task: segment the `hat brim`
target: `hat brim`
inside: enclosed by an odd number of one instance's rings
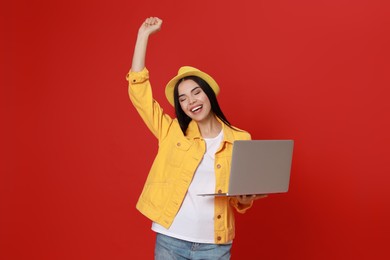
[[[178,81],[179,81],[183,78],[189,76],[196,76],[201,78],[207,82],[213,90],[216,95],[218,95],[220,90],[218,85],[216,81],[209,75],[195,68],[187,66],[181,68],[176,76],[167,83],[165,90],[165,94],[168,101],[173,107],[174,105],[174,89]]]

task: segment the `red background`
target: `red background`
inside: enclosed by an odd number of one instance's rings
[[[220,102],[225,114],[233,124],[249,131],[255,139],[295,139],[295,146],[290,193],[275,195],[260,201],[246,214],[237,216],[237,235],[233,249],[233,259],[390,259],[388,248],[390,228],[389,180],[390,112],[389,92],[390,24],[389,7],[386,0],[316,0],[168,1],[1,1],[1,101],[0,259],[151,259],[153,255],[154,237],[149,221],[136,211],[135,205],[157,148],[156,140],[148,131],[128,100],[125,75],[130,67],[135,38],[140,23],[148,16],[160,16],[164,21],[162,31],[151,38],[147,60],[155,95],[167,112],[174,112],[164,97],[164,86],[181,65],[192,65],[210,73],[221,86]]]

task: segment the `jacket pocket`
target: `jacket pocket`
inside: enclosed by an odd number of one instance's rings
[[[142,194],[142,201],[147,204],[150,211],[150,213],[154,214],[154,218],[158,217],[162,212],[167,202],[171,192],[172,192],[172,183],[160,182],[156,183],[145,184],[144,190]]]
[[[169,156],[167,156],[168,160],[168,164],[169,164],[176,167],[180,167],[184,160],[185,160],[187,153],[191,146],[191,143],[186,139],[180,139],[175,142],[171,143],[169,151],[167,151]]]

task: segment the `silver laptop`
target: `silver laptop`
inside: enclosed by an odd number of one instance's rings
[[[228,191],[226,193],[208,194],[198,194],[201,196],[227,196],[248,195],[261,194],[284,193],[288,191],[289,186],[294,140],[242,140],[234,142]]]

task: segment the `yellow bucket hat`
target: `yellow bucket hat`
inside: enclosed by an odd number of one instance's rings
[[[166,97],[171,105],[174,106],[174,88],[178,81],[185,77],[190,76],[196,76],[201,78],[207,82],[213,90],[217,96],[220,90],[219,87],[217,83],[212,77],[205,73],[193,67],[188,66],[184,66],[179,69],[178,73],[174,78],[170,80],[166,86],[165,91],[165,93]]]

